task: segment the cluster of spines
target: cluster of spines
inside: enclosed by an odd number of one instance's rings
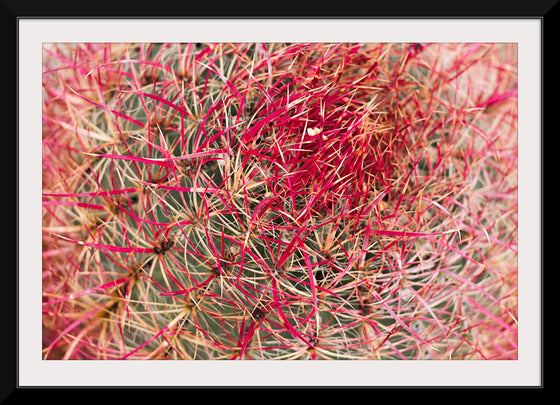
[[[515,130],[515,73],[508,69],[510,47],[402,44],[213,44],[91,45],[68,48],[46,45],[44,81],[44,296],[45,358],[326,359],[512,358],[516,357],[515,290],[515,242],[514,160]],[[493,87],[479,88],[473,73],[482,68]]]

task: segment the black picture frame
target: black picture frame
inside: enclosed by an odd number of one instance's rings
[[[18,369],[17,356],[19,348],[17,344],[18,318],[17,294],[18,282],[18,254],[26,247],[18,245],[19,232],[17,218],[25,213],[18,212],[18,184],[17,161],[18,157],[17,102],[18,21],[22,18],[149,18],[155,17],[192,18],[343,18],[409,18],[413,19],[434,18],[450,19],[457,18],[537,18],[542,20],[541,42],[542,46],[542,85],[545,77],[554,78],[548,56],[556,52],[554,36],[556,29],[558,9],[558,0],[522,2],[473,0],[469,2],[450,2],[441,0],[424,2],[378,2],[358,11],[358,6],[344,10],[335,10],[329,3],[320,7],[310,4],[291,7],[284,3],[278,15],[271,15],[266,6],[259,8],[249,4],[239,6],[231,2],[219,7],[195,5],[191,3],[170,3],[164,9],[140,8],[136,2],[126,1],[115,2],[103,0],[92,3],[66,1],[34,3],[23,1],[0,0],[0,7],[3,25],[9,48],[4,65],[9,71],[4,83],[13,97],[7,104],[11,119],[6,119],[9,129],[6,133],[14,159],[2,159],[2,164],[7,166],[8,179],[13,182],[13,194],[17,215],[9,218],[14,222],[15,238],[8,238],[8,244],[5,248],[6,255],[14,259],[14,264],[3,269],[3,292],[0,296],[3,310],[3,331],[0,335],[2,345],[5,349],[1,360],[3,375],[0,384],[0,403],[17,403],[41,390],[41,400],[46,400],[54,393],[53,389],[60,389],[68,387],[19,387],[18,382]],[[544,147],[544,111],[552,115],[553,102],[545,103],[545,98],[557,93],[557,84],[550,79],[543,88],[543,99],[541,143]],[[518,387],[544,389],[544,327],[541,333],[542,338],[541,373],[541,385],[536,387]],[[544,203],[544,152],[541,152],[542,194],[541,199]],[[543,265],[544,261],[544,229],[541,236],[543,243],[541,250],[541,276],[544,281]],[[541,325],[544,323],[544,306],[541,302],[543,312]],[[249,385],[243,388],[254,388]]]

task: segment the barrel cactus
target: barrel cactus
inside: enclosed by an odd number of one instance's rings
[[[43,54],[43,359],[216,359],[271,360],[320,359],[343,360],[410,359],[517,359],[517,94],[516,47],[512,44],[324,43],[194,43],[44,44]]]

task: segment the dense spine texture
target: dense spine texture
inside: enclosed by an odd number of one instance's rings
[[[44,44],[43,55],[43,358],[51,359],[517,359],[517,53],[515,44],[286,44],[174,43],[170,44]]]

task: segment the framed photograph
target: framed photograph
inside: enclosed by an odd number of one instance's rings
[[[519,387],[542,388],[542,240],[543,26],[548,9],[535,15],[437,16],[160,17],[14,16],[17,27],[17,92],[18,256],[16,282],[15,388],[188,387],[192,388],[265,387]]]

